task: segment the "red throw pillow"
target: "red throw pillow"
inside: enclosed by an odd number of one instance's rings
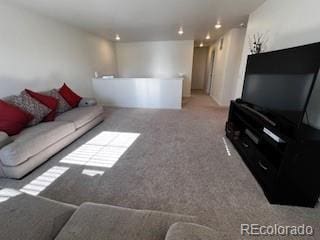
[[[25,89],[26,92],[33,98],[49,108],[49,109],[53,110],[43,119],[43,123],[44,122],[54,121],[58,105],[58,101],[56,98],[38,93],[32,91],[28,89]]]
[[[72,108],[73,108],[77,107],[82,98],[74,92],[64,83],[64,85],[60,88],[59,93],[68,103]]]
[[[9,136],[15,135],[21,132],[33,118],[33,116],[17,107],[9,104],[2,100],[0,100],[0,131],[6,132]]]

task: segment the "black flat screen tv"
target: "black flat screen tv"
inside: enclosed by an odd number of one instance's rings
[[[281,50],[257,54],[248,56],[245,78],[242,95],[242,101],[249,104],[254,108],[263,113],[283,118],[295,125],[300,125],[304,117],[307,105],[315,83],[319,71],[320,57],[320,43],[316,43],[308,45]]]

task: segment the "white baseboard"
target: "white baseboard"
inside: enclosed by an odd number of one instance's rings
[[[212,95],[209,96],[217,103],[219,107],[229,107],[229,104],[223,104],[219,101]]]

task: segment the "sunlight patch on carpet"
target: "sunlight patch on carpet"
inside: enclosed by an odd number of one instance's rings
[[[21,194],[22,193],[18,191],[13,189],[5,188],[0,190],[0,203],[3,202],[7,201],[8,200],[13,197],[17,196]]]
[[[85,169],[82,171],[82,174],[93,177],[96,176],[102,176],[104,173],[104,171],[95,170]]]
[[[126,151],[135,141],[140,135],[139,133],[116,132],[104,131],[69,154],[60,161],[62,163],[73,164],[78,165],[98,167],[110,168],[114,166],[114,165]]]
[[[20,191],[32,195],[36,196],[37,195],[44,190],[69,169],[68,167],[62,167],[54,166],[32,181],[28,184],[21,188]]]
[[[228,156],[231,156],[231,153],[228,145],[225,138],[223,137],[222,137],[225,148]]]

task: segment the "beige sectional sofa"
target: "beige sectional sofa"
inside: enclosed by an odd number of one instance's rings
[[[24,129],[22,132],[15,136],[11,137],[12,142],[0,148],[0,176],[5,177],[19,179],[47,160],[52,156],[91,129],[104,120],[103,106],[87,106],[75,108],[60,115],[52,122],[44,122],[29,128]]]
[[[1,239],[12,240],[83,240],[150,240],[219,240],[229,239],[225,234],[197,224],[198,219],[197,217],[146,210],[137,210],[101,204],[89,203],[85,203],[79,206],[80,207],[51,200],[45,198],[32,196],[12,189],[2,189],[0,192],[0,235]]]

